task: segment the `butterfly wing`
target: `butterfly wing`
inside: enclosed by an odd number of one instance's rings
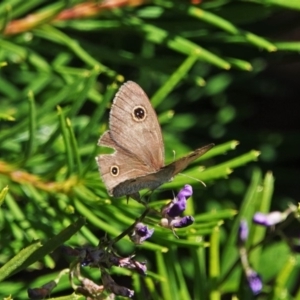
[[[207,152],[213,147],[215,146],[212,143],[197,149],[192,152],[186,156],[183,157],[165,166],[161,171],[164,169],[168,169],[172,170],[172,177],[173,177],[182,171],[192,162],[203,155]]]
[[[140,86],[130,80],[121,86],[114,99],[110,114],[109,124],[111,137],[118,145],[129,153],[131,153],[147,166],[154,172],[164,166],[164,145],[160,126],[155,112],[147,96]],[[134,178],[138,176],[133,176]]]
[[[157,188],[164,183],[170,181],[176,175],[186,168],[190,163],[206,153],[208,151],[215,145],[213,144],[209,144],[205,146],[197,149],[188,155],[181,158],[165,166],[155,173],[151,173],[144,176],[133,178],[120,183],[117,187],[114,188],[114,194],[120,196],[123,191],[126,191],[126,195],[132,194],[140,190],[147,188],[153,190]]]
[[[119,187],[120,183],[126,182],[130,178],[134,178],[139,177],[152,172],[152,169],[132,153],[125,150],[118,145],[111,137],[109,131],[106,131],[99,140],[98,145],[105,147],[113,148],[115,152],[111,154],[102,154],[96,157],[96,159],[103,182],[104,182],[108,192],[110,196],[115,196],[117,197],[131,194],[127,191],[132,190],[132,187],[126,188],[126,184]],[[132,194],[138,192],[138,189],[132,191]],[[117,193],[113,192],[116,188]]]

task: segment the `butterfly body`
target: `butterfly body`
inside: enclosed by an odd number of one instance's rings
[[[96,157],[100,173],[108,191],[109,195],[117,197],[128,195],[136,195],[141,190],[147,188],[151,190],[155,189],[164,183],[170,181],[174,176],[187,167],[188,164],[205,153],[213,147],[213,143],[198,149],[186,156],[177,160],[170,164],[164,167],[164,145],[160,126],[158,122],[157,116],[147,96],[139,85],[130,80],[121,86],[114,99],[110,114],[109,126],[110,130],[105,132],[98,141],[98,145],[111,148],[116,151],[111,154],[103,154]]]

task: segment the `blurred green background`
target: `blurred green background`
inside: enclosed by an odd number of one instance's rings
[[[197,164],[184,173],[204,181],[208,188],[189,178],[181,176],[166,185],[153,197],[158,200],[169,199],[186,183],[194,184],[194,200],[188,210],[200,219],[203,212],[226,212],[228,214],[207,218],[213,222],[206,231],[196,228],[197,235],[185,230],[180,237],[183,242],[198,235],[205,238],[222,219],[226,225],[221,228],[220,247],[224,246],[232,226],[233,216],[240,206],[253,179],[259,187],[264,173],[271,171],[275,178],[274,195],[270,195],[273,209],[283,210],[290,201],[297,201],[300,157],[299,148],[300,139],[299,100],[300,2],[279,0],[236,1],[222,0],[200,1],[66,1],[17,0],[0,2],[1,29],[0,50],[0,190],[8,185],[9,191],[0,210],[0,265],[4,264],[32,241],[38,239],[44,241],[57,234],[80,216],[87,217],[87,225],[67,242],[74,246],[89,244],[97,245],[98,239],[106,232],[115,237],[138,217],[142,210],[138,204],[117,199],[109,199],[99,176],[94,157],[103,150],[96,146],[99,136],[107,129],[110,102],[122,81],[133,80],[145,90],[157,112],[165,141],[166,162],[172,162],[174,154],[179,157],[196,148],[212,142],[218,145],[200,162],[208,168],[200,174]],[[159,230],[152,243],[136,251],[142,258],[147,259],[151,279],[133,279],[138,299],[181,299],[207,299],[210,289],[206,286],[195,289],[193,262],[197,257],[185,252],[195,248],[187,244],[177,251],[178,242],[171,234]],[[26,299],[26,288],[40,285],[54,278],[47,274],[67,266],[66,260],[58,252],[50,255],[40,255],[28,271],[27,266],[7,272],[8,283],[0,283],[0,297],[11,295],[17,299]],[[178,278],[169,277],[169,290],[155,281],[166,275],[161,267],[163,258],[168,269],[177,256],[184,257],[178,267],[182,272],[186,288]],[[239,283],[228,280],[227,285],[220,294],[226,298],[238,291]],[[118,247],[119,254],[128,255],[135,250],[127,240]],[[58,295],[72,294],[67,279],[60,286]],[[166,247],[174,256],[160,258],[159,252]],[[45,253],[51,253],[53,249],[48,248]]]

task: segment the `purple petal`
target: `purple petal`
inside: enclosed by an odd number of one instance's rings
[[[146,276],[147,271],[147,267],[146,262],[141,262],[135,261],[136,270],[142,275]]]
[[[137,244],[141,244],[143,242],[147,239],[151,237],[154,231],[154,229],[151,229],[147,226],[142,223],[137,223],[135,226],[134,232],[133,233],[131,237],[130,235],[130,238],[133,242]]]
[[[135,230],[136,234],[137,234],[142,237],[143,237],[148,235],[148,230],[149,230],[147,226],[142,223],[137,223],[135,227]]]
[[[169,217],[173,218],[181,215],[186,208],[186,204],[187,200],[192,194],[193,193],[192,188],[190,185],[185,185],[179,192],[177,196],[171,203],[169,208],[166,212]]]
[[[248,237],[249,230],[248,229],[248,225],[246,220],[242,220],[240,221],[239,230],[239,235],[238,237],[240,242],[243,244],[245,243]]]
[[[184,186],[185,187],[181,189],[178,194],[177,197],[179,199],[183,197],[187,199],[193,194],[192,186],[191,186],[187,184]]]
[[[260,275],[253,270],[248,271],[248,274],[246,274],[250,289],[251,289],[254,295],[256,295],[260,293],[262,289],[263,286],[262,281]]]
[[[182,214],[186,208],[186,199],[184,198],[182,198],[181,201],[175,202],[170,208],[167,213],[168,216],[172,218],[174,218]]]
[[[146,235],[140,238],[140,243],[144,242],[145,240],[149,238],[153,235],[154,229],[152,229],[148,228],[147,231],[147,233],[145,234]]]
[[[272,226],[277,224],[281,222],[285,219],[286,215],[281,212],[277,211],[275,211],[268,214],[266,214],[258,212],[253,216],[253,222],[260,225],[267,226]]]
[[[174,219],[171,223],[172,227],[177,228],[183,228],[188,226],[194,223],[194,218],[191,216],[183,216],[185,217]]]

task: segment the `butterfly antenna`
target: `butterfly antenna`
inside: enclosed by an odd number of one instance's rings
[[[175,199],[175,194],[173,190],[172,189],[173,199]]]
[[[201,180],[191,176],[189,176],[185,174],[181,173],[177,174],[180,175],[181,175],[194,180],[201,183],[205,188],[206,186],[206,184],[202,181]]]
[[[176,157],[176,151],[174,150],[172,150],[173,154],[173,161],[175,161]]]
[[[171,229],[174,236],[178,239],[179,239],[179,238],[175,231],[173,227]]]

